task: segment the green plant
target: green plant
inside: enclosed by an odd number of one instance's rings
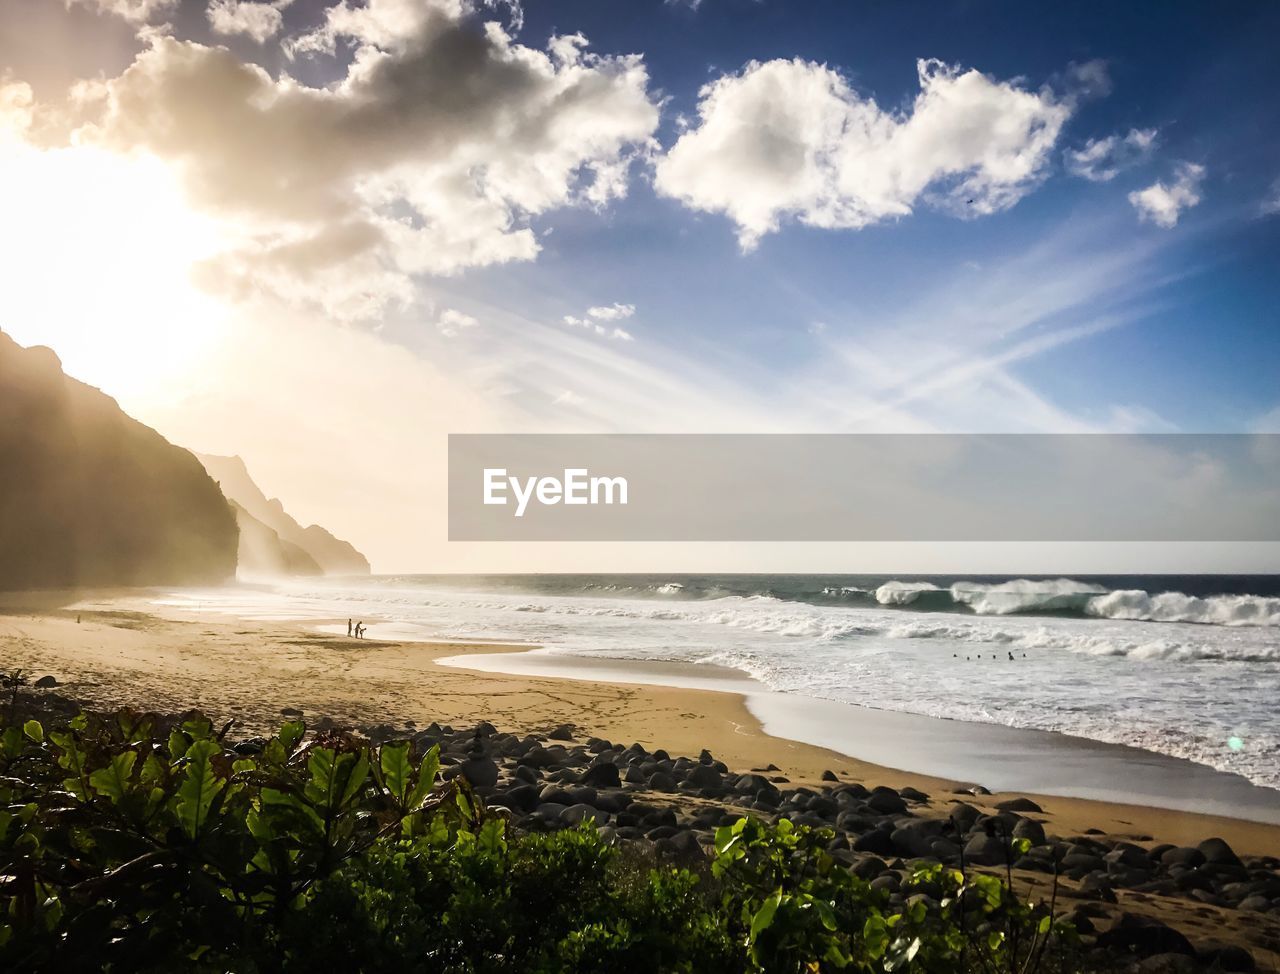
[[[417,971],[983,971],[1006,974],[1072,968],[1072,931],[1053,921],[1051,905],[1025,903],[998,877],[924,865],[912,873],[901,909],[826,853],[832,833],[744,818],[718,831],[710,868],[690,871],[659,862],[642,844],[611,845],[592,826],[549,834],[513,834],[504,818],[490,811],[460,776],[440,783],[438,749],[419,753],[404,740],[375,746],[360,737],[329,733],[308,738],[301,722],[287,723],[266,743],[228,745],[226,734],[197,713],[175,721],[125,713],[82,717],[49,732],[35,720],[0,732],[0,963],[6,970],[313,971],[318,968],[402,974]]]

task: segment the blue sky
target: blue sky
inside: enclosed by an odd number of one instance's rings
[[[16,213],[4,258],[16,283],[0,304],[0,325],[24,342],[52,344],[68,366],[176,441],[207,452],[241,453],[263,484],[360,539],[387,535],[375,517],[351,513],[351,498],[381,495],[390,519],[414,505],[439,506],[441,436],[460,431],[1209,431],[1280,430],[1280,124],[1273,109],[1280,90],[1280,9],[1273,4],[1086,4],[596,0],[486,4],[480,0],[68,0],[13,0],[0,15],[0,144],[12,173],[0,202]],[[406,548],[392,538],[365,542],[398,566]],[[325,471],[332,455],[370,457],[337,474]],[[69,275],[98,289],[58,287]]]

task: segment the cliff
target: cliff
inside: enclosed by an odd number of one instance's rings
[[[220,583],[234,576],[238,536],[235,517],[216,485],[193,454],[168,442],[159,433],[126,415],[109,395],[65,375],[54,351],[44,347],[24,348],[0,331],[0,589]]]
[[[292,556],[302,568],[283,571],[276,567],[281,561],[272,551],[268,539],[251,525],[249,529],[261,543],[251,546],[242,545],[240,566],[243,574],[316,574],[339,575],[369,574],[370,566],[365,557],[350,544],[317,525],[302,527],[285,509],[280,500],[267,497],[253,480],[240,456],[197,455],[209,475],[216,480],[225,495],[240,512],[242,532],[246,527],[245,516],[276,535],[280,543],[297,551]],[[308,569],[298,554],[304,556],[319,567],[314,571]]]

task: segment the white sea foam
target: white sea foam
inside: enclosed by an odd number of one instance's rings
[[[910,582],[890,581],[880,586],[875,593],[876,601],[882,605],[906,605],[916,601],[923,593],[942,591],[937,585],[926,582]]]
[[[1117,590],[1090,600],[1085,607],[1088,614],[1105,618],[1162,622],[1180,622],[1229,626],[1259,626],[1280,627],[1280,599],[1246,595],[1226,595],[1207,598],[1198,598],[1175,592],[1169,592],[1153,595],[1141,590]]]
[[[329,620],[359,615],[376,635],[383,625],[398,638],[484,639],[538,644],[554,653],[711,663],[736,667],[774,690],[948,718],[1004,723],[1142,747],[1242,774],[1261,784],[1280,787],[1280,716],[1273,703],[1280,685],[1280,633],[1274,600],[1230,596],[1203,600],[1128,592],[1099,593],[1067,580],[963,587],[964,602],[951,611],[938,611],[955,594],[935,588],[915,588],[917,602],[902,603],[898,595],[820,605],[765,596],[690,597],[691,587],[656,598],[637,597],[641,585],[569,595],[370,583],[353,588],[300,582],[276,592],[191,593],[178,600],[184,608],[220,609],[248,615]],[[1055,598],[1088,599],[1088,610],[1054,615],[1019,614]]]

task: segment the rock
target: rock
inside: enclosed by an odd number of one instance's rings
[[[934,837],[922,829],[907,827],[895,829],[890,836],[891,843],[895,851],[902,855],[914,858],[924,858],[932,855],[932,842]]]
[[[1167,867],[1178,865],[1193,867],[1201,865],[1206,861],[1204,853],[1197,848],[1187,847],[1173,847],[1164,852],[1160,858],[1161,864]]]
[[[1085,852],[1073,851],[1062,858],[1062,868],[1069,873],[1078,873],[1082,876],[1086,873],[1105,870],[1106,864],[1101,857]]]
[[[509,808],[526,812],[531,811],[537,806],[539,799],[538,789],[528,783],[514,786],[495,796],[495,802]]]
[[[36,680],[34,686],[41,689],[52,688],[58,686],[58,680],[54,677],[50,675],[46,675]]]
[[[477,756],[469,758],[461,763],[459,767],[460,773],[475,787],[491,787],[496,785],[500,773],[497,765],[491,758]]]
[[[1108,902],[1115,903],[1116,899],[1110,878],[1104,873],[1100,871],[1094,871],[1084,876],[1080,883],[1079,892],[1084,895]]]
[[[739,777],[733,786],[733,790],[740,793],[754,794],[766,790],[774,790],[766,778],[758,774],[746,774]]]
[[[811,798],[807,804],[807,810],[825,819],[834,819],[840,810],[838,803],[826,795],[819,795]]]
[[[259,754],[264,750],[268,743],[267,739],[260,737],[254,737],[238,742],[232,746],[232,750],[236,753],[242,755],[254,755]]]
[[[970,805],[961,802],[954,805],[950,813],[950,819],[957,833],[961,835],[967,834],[982,815],[980,810]]]
[[[983,786],[979,785],[975,785],[967,789],[967,793],[976,796],[982,796],[991,795],[991,792]]]
[[[547,802],[538,805],[535,814],[538,819],[547,824],[555,824],[559,823],[561,814],[565,811],[568,806],[563,804]]]
[[[550,740],[569,741],[573,740],[573,725],[569,724],[561,724],[554,729],[547,735]]]
[[[887,868],[885,862],[877,856],[869,855],[859,859],[853,867],[852,872],[858,877],[869,881],[881,875]]]
[[[853,840],[852,847],[854,851],[872,853],[878,856],[892,856],[896,854],[896,849],[889,832],[879,829],[874,829]]]
[[[1240,901],[1237,907],[1238,909],[1252,912],[1264,912],[1268,910],[1270,906],[1270,902],[1265,896],[1257,895],[1252,895]]]
[[[535,769],[527,765],[522,765],[517,766],[511,773],[513,778],[529,784],[535,784],[538,780],[538,774]]]
[[[685,782],[704,789],[719,789],[723,787],[723,777],[716,769],[709,764],[697,764],[686,773]]]
[[[519,763],[534,768],[540,768],[544,769],[557,766],[560,762],[562,755],[558,755],[553,749],[544,748],[540,745],[531,749],[519,759]]]
[[[1038,804],[1031,800],[1024,797],[1019,797],[997,803],[996,808],[1002,811],[1018,812],[1023,813],[1029,812],[1042,814],[1043,810]]]
[[[1197,966],[1193,959],[1181,953],[1163,953],[1146,958],[1138,965],[1137,970],[1140,974],[1195,974]]]
[[[909,786],[899,789],[898,794],[903,798],[909,801],[924,803],[929,801],[929,797],[926,793]]]
[[[561,823],[571,827],[575,827],[588,820],[598,825],[605,824],[608,820],[608,814],[595,808],[589,804],[579,803],[565,808],[560,814],[559,819]]]
[[[879,814],[884,815],[890,815],[899,814],[907,810],[906,804],[895,790],[885,788],[874,789],[867,800],[868,807]]]
[[[567,789],[555,784],[548,784],[542,788],[539,794],[539,801],[542,803],[551,803],[560,804],[566,806],[573,804],[573,800]]]
[[[1042,825],[1037,821],[1022,817],[1012,829],[1012,834],[1015,839],[1028,839],[1033,846],[1044,845],[1046,841],[1046,836]]]
[[[1113,927],[1098,936],[1097,942],[1100,947],[1113,950],[1118,949],[1128,951],[1142,958],[1149,958],[1156,955],[1174,953],[1194,957],[1195,952],[1187,938],[1177,931],[1154,919],[1129,913],[1122,913]]]
[[[1251,953],[1241,946],[1226,944],[1205,944],[1198,950],[1198,960],[1211,969],[1226,972],[1252,972],[1256,970],[1256,963]]]
[[[1146,851],[1140,847],[1129,843],[1122,842],[1117,844],[1112,850],[1104,855],[1104,860],[1108,865],[1109,871],[1114,867],[1124,867],[1133,869],[1150,870],[1153,864]]]
[[[581,784],[599,787],[610,787],[615,788],[621,786],[621,779],[617,766],[611,763],[600,763],[589,766],[580,778]]]
[[[1206,862],[1223,865],[1238,866],[1243,864],[1226,841],[1220,838],[1214,837],[1200,842],[1197,847]]]
[[[658,772],[649,777],[647,784],[650,788],[657,791],[672,792],[677,789],[677,783],[671,775],[664,772]]]
[[[299,717],[303,715],[303,711],[293,707],[284,707],[280,711],[281,716],[290,717]]]
[[[821,777],[822,781],[837,782],[839,781],[838,776],[830,770],[824,770]]]
[[[996,865],[1005,864],[1009,857],[1009,850],[1005,841],[994,836],[983,834],[978,834],[970,838],[963,848],[963,855],[966,862],[981,865]]]

